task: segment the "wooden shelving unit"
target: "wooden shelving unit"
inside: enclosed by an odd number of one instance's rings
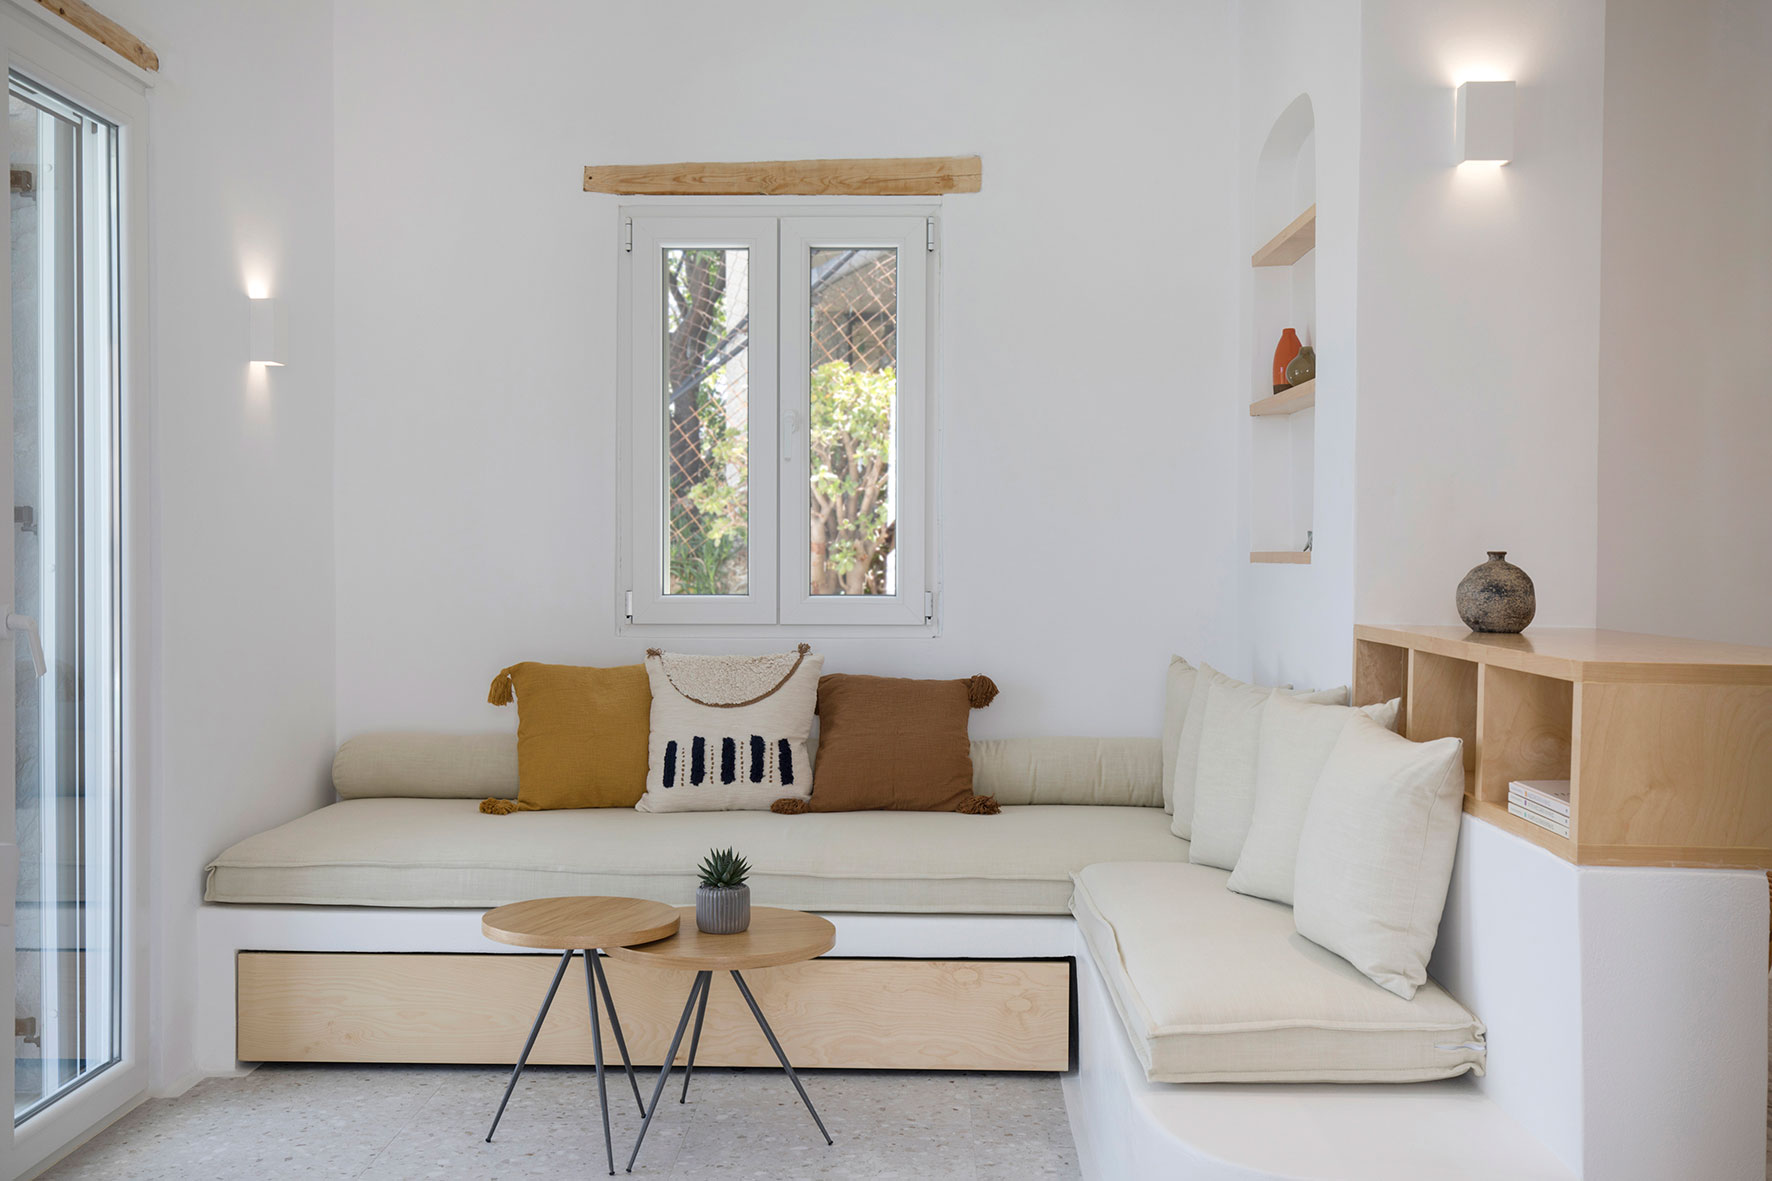
[[[1267,267],[1290,266],[1315,248],[1316,205],[1313,204],[1252,255],[1252,267]]]
[[[1355,628],[1354,704],[1359,705],[1404,697],[1404,734],[1418,742],[1455,735],[1464,742],[1466,812],[1579,864],[1772,869],[1772,649],[1587,629],[1534,629],[1512,636],[1471,633],[1460,627],[1359,627]],[[1566,838],[1513,816],[1506,808],[1508,782],[1518,779],[1571,780],[1571,835]]]
[[[1286,564],[1309,565],[1311,561],[1311,553],[1307,551],[1253,551],[1250,555],[1250,563],[1263,564]]]
[[[1289,415],[1313,407],[1315,403],[1315,379],[1313,378],[1250,404],[1249,412],[1251,416]]]

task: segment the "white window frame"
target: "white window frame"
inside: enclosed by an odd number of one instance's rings
[[[938,204],[782,198],[770,202],[699,200],[619,208],[618,378],[621,416],[618,492],[617,632],[660,636],[748,636],[935,635],[939,633],[936,531],[936,417],[934,401],[938,279],[936,243]],[[810,257],[814,247],[891,247],[898,251],[897,383],[892,474],[897,530],[893,595],[814,596],[809,591],[809,457],[804,430],[810,418]],[[663,411],[663,249],[696,246],[745,247],[749,252],[748,308],[751,319],[748,365],[749,477],[748,594],[740,596],[674,596],[664,594],[666,417]]]
[[[150,931],[144,904],[149,895],[147,844],[150,793],[157,789],[150,776],[150,712],[146,689],[153,681],[149,642],[153,615],[148,506],[152,415],[149,368],[147,239],[148,95],[155,76],[85,39],[37,4],[0,3],[0,54],[7,69],[17,69],[117,126],[119,134],[120,336],[117,460],[120,503],[118,572],[120,579],[120,748],[116,770],[121,810],[117,838],[122,886],[118,976],[121,999],[119,1060],[13,1130],[9,1141],[0,1137],[0,1176],[22,1175],[50,1160],[141,1099],[147,1092],[149,1073],[147,969]],[[13,975],[13,932],[7,929],[0,952],[0,971]],[[10,333],[0,330],[0,365],[10,372]],[[0,295],[0,324],[10,324],[10,295]],[[9,1081],[13,1068],[10,1042],[3,1066]],[[12,922],[9,900],[4,921]]]

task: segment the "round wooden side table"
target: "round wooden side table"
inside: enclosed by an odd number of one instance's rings
[[[483,915],[482,930],[488,938],[514,946],[563,950],[560,962],[503,1095],[485,1141],[490,1142],[527,1061],[560,984],[575,952],[584,956],[594,1062],[610,1175],[615,1174],[597,1000],[600,989],[623,1064],[642,1114],[646,1111],[597,950],[610,950],[667,938],[678,930],[680,919],[677,909],[660,902],[620,897],[589,896],[536,899],[498,907]]]
[[[659,1075],[650,1104],[644,1106],[644,1119],[626,1169],[631,1172],[659,1102],[692,1011],[697,1017],[685,1068],[682,1101],[686,1098],[714,971],[729,971],[783,1069],[828,1144],[833,1142],[740,971],[746,969],[779,966],[816,958],[835,946],[835,927],[829,920],[805,912],[769,907],[754,907],[747,931],[724,935],[708,934],[697,929],[693,905],[678,909],[682,921],[675,935],[642,945],[610,946],[609,955],[626,962],[695,972],[695,979]]]

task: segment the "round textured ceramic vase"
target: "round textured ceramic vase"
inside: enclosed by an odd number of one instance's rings
[[[750,888],[746,885],[732,888],[698,887],[696,897],[696,920],[699,931],[711,934],[733,934],[745,931],[748,927],[751,915]]]
[[[1465,624],[1475,632],[1512,634],[1522,632],[1534,618],[1536,606],[1534,586],[1529,576],[1518,567],[1505,561],[1505,551],[1488,551],[1488,561],[1473,568],[1458,585],[1456,599],[1457,610]]]

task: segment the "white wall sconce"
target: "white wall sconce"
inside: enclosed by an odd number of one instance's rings
[[[1476,81],[1463,83],[1456,89],[1455,158],[1457,163],[1474,162],[1508,163],[1513,158],[1515,119],[1515,81]]]
[[[249,362],[271,366],[284,366],[287,362],[287,339],[285,315],[280,300],[268,297],[250,298]]]

